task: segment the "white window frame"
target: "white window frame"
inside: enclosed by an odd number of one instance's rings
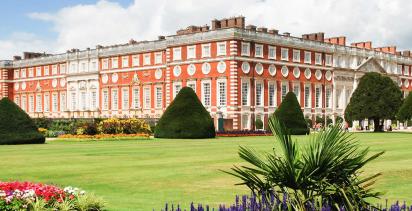
[[[27,96],[26,95],[22,95],[21,98],[21,108],[25,111],[27,111]]]
[[[271,107],[276,107],[277,105],[277,88],[276,81],[268,81],[268,106]],[[273,86],[273,94],[272,99],[271,101],[271,96],[270,87]]]
[[[321,65],[322,63],[322,54],[320,53],[315,53],[315,64],[317,65]]]
[[[129,89],[128,87],[124,87],[120,90],[122,90],[122,110],[129,110],[130,103],[129,100]]]
[[[65,74],[66,72],[66,64],[60,64],[60,74]]]
[[[305,94],[304,99],[304,107],[306,108],[310,108],[312,107],[311,103],[312,105],[312,98],[311,94],[312,96],[311,84],[305,84],[304,93]],[[308,96],[306,99],[306,95],[307,91],[306,88],[310,89],[309,90],[308,92]]]
[[[29,112],[34,112],[35,106],[34,102],[35,100],[35,96],[33,95],[29,95],[28,103],[29,109],[28,108]]]
[[[147,53],[143,55],[143,65],[151,65],[151,54],[149,53]]]
[[[263,45],[261,44],[255,44],[255,57],[262,58],[263,58]]]
[[[156,52],[155,55],[155,64],[162,64],[162,52]]]
[[[56,65],[52,65],[52,75],[57,75],[58,73],[58,66]]]
[[[264,107],[264,83],[261,81],[256,81],[255,86],[255,106],[258,107]],[[258,89],[259,85],[261,87],[260,91],[260,95],[262,96],[258,97]]]
[[[138,55],[133,55],[132,58],[132,66],[135,66],[133,67],[138,66],[140,65],[140,56]]]
[[[301,102],[300,98],[301,94],[301,86],[299,82],[295,83],[293,83],[292,86],[293,91],[296,96],[296,97],[298,101],[300,105],[301,103],[299,102]],[[297,92],[298,92],[297,94],[295,88],[297,87],[298,88]]]
[[[36,112],[42,112],[42,94],[37,94],[36,97]]]
[[[322,86],[320,85],[316,85],[315,88],[315,108],[322,108]],[[319,94],[318,95],[317,90],[319,90]]]
[[[248,42],[242,42],[241,45],[241,56],[250,56],[250,43]]]
[[[227,55],[226,48],[227,50],[226,46],[226,42],[218,42],[217,45],[217,56],[225,56]]]
[[[123,56],[122,59],[122,68],[130,67],[129,66],[129,56]]]
[[[187,46],[187,59],[195,59],[196,57],[196,45],[191,45],[193,46]]]
[[[50,97],[49,93],[45,93],[44,96],[44,112],[50,112]]]
[[[20,77],[20,72],[17,68],[15,71],[14,69],[14,78],[17,79]]]
[[[109,69],[109,62],[108,58],[104,58],[106,59],[102,59],[102,69],[105,70]]]
[[[407,76],[409,76],[410,71],[410,67],[408,66],[404,66],[404,70],[403,74]]]
[[[133,102],[132,102],[134,110],[135,109],[137,109],[141,107],[140,104],[140,88],[138,87],[133,87],[132,89],[133,91],[132,96]]]
[[[289,49],[287,48],[281,48],[281,60],[284,61],[289,61]]]
[[[60,95],[60,111],[63,112],[61,111],[66,111],[66,104],[67,100],[66,96],[66,92],[61,92]]]
[[[304,54],[304,63],[308,64],[312,64],[311,63],[312,52],[308,51],[305,51]]]
[[[276,47],[272,46],[268,46],[268,59],[276,59]],[[271,55],[271,50],[273,53],[273,55]]]
[[[289,91],[289,85],[288,81],[282,81],[281,84],[281,101],[282,103],[285,96],[286,96]],[[284,88],[285,85],[285,90]],[[286,92],[283,92],[284,91]]]
[[[212,101],[211,102],[212,90],[212,85],[210,80],[203,80],[201,83],[201,92],[202,104],[207,108],[211,107]],[[208,100],[206,104],[206,100],[205,85],[205,84],[208,84],[209,86]]]
[[[216,88],[217,88],[216,92],[217,98],[216,96],[217,101],[216,105],[223,107],[227,106],[227,87],[227,80],[225,79],[220,79],[216,80]],[[222,89],[221,91],[222,86],[221,88],[222,83],[224,87],[223,93],[221,93]],[[223,94],[223,98],[222,96]]]
[[[52,92],[52,112],[57,112],[58,110],[58,93],[54,92],[53,94]]]
[[[21,78],[26,78],[27,77],[26,70],[24,67],[22,70],[21,68]]]
[[[116,88],[112,88],[111,91],[111,97],[110,95],[111,101],[111,109],[112,111],[116,111],[119,110],[119,90]]]
[[[173,85],[173,98],[174,100],[180,90],[184,87],[182,87],[182,82],[174,82]]]
[[[241,85],[241,105],[244,106],[250,106],[250,82],[245,80],[242,80]],[[244,86],[245,85],[246,85],[247,89],[245,94]],[[245,96],[246,94],[246,98],[245,100]]]
[[[109,96],[110,98],[109,90],[107,89],[103,89],[102,92],[102,110],[109,110]]]
[[[293,60],[292,58],[293,62],[301,62],[301,58],[300,55],[301,51],[297,49],[293,49]]]
[[[192,81],[187,81],[186,86],[192,88],[196,94],[196,81],[194,80],[190,80]]]
[[[115,57],[111,58],[111,67],[112,69],[116,69],[120,67],[119,66],[118,57]]]
[[[326,86],[325,91],[325,108],[332,108],[332,88],[330,86]],[[329,97],[328,95],[329,93]]]
[[[42,74],[41,67],[36,67],[36,77],[38,77],[42,76]]]
[[[211,44],[209,43],[207,44],[202,44],[202,58],[212,57],[211,56]],[[210,50],[206,51],[207,47],[208,49]]]
[[[146,109],[151,109],[151,88],[150,86],[146,86],[144,87],[143,88],[143,108]]]
[[[96,89],[92,89],[90,92],[90,107],[93,111],[94,110],[97,108],[97,97],[98,99],[97,91]]]
[[[182,48],[180,47],[176,47],[174,48],[173,49],[173,61],[178,61],[182,60]]]
[[[20,106],[20,97],[17,95],[16,94],[14,101],[16,105]]]
[[[81,91],[80,94],[79,98],[80,100],[80,110],[86,110],[87,108],[87,93],[84,89],[84,91]]]
[[[71,110],[73,111],[77,109],[77,93],[75,92],[71,92],[70,94],[71,106]]]
[[[161,86],[155,86],[155,108],[162,108],[163,102],[163,87]],[[159,91],[160,89],[160,93]]]
[[[332,66],[332,55],[328,54],[326,54],[325,57],[325,65],[328,66]]]
[[[50,70],[49,66],[44,66],[44,76],[46,76],[50,75]]]
[[[29,68],[28,71],[28,77],[34,77],[34,68]]]

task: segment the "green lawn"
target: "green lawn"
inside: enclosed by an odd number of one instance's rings
[[[211,140],[161,140],[157,139],[143,140],[106,141],[94,142],[50,141],[43,145],[0,146],[0,180],[23,180],[36,181],[64,186],[77,186],[103,197],[108,203],[108,209],[113,210],[159,210],[166,201],[188,205],[191,201],[213,204],[232,202],[236,194],[249,193],[244,187],[233,185],[239,180],[219,170],[227,170],[234,164],[240,163],[237,153],[239,145],[252,147],[259,151],[267,151],[276,146],[273,137],[245,137],[243,138],[219,138]],[[412,134],[398,133],[360,133],[355,135],[361,142],[363,146],[369,146],[372,151],[386,150],[386,154],[365,168],[366,173],[382,172],[383,176],[379,180],[376,187],[381,191],[386,191],[385,198],[392,200],[406,200],[412,203]],[[306,142],[305,137],[298,137],[301,141]]]

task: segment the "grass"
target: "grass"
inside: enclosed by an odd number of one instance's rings
[[[187,206],[191,201],[211,204],[228,203],[232,202],[236,194],[245,194],[249,192],[243,187],[234,185],[239,180],[219,170],[227,170],[235,164],[241,164],[237,154],[238,146],[248,146],[262,152],[270,150],[276,146],[273,137],[244,137],[240,138],[221,138],[206,140],[168,140],[156,139],[144,140],[94,141],[79,142],[71,141],[49,141],[43,145],[0,146],[0,180],[24,180],[55,184],[62,186],[74,186],[82,188],[104,198],[107,202],[109,210],[159,210],[165,202],[179,203]],[[378,172],[384,173],[376,185],[377,190],[386,192],[384,198],[412,202],[412,134],[400,133],[360,133],[355,135],[361,142],[363,146],[369,146],[372,151],[386,150],[385,155],[364,168],[366,174]],[[306,141],[307,137],[301,136],[296,138]]]

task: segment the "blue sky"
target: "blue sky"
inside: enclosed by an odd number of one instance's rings
[[[326,37],[347,35],[347,43],[372,40],[374,47],[394,45],[398,46],[398,50],[412,49],[412,4],[409,0],[287,0],[182,0],[0,0],[0,16],[2,23],[0,30],[0,59],[10,59],[14,55],[20,55],[24,51],[32,51],[54,53],[62,53],[69,49],[76,48],[83,49],[89,47],[93,48],[97,45],[109,45],[125,43],[130,39],[141,40],[151,40],[156,39],[158,35],[172,35],[179,29],[192,25],[201,25],[210,24],[211,19],[242,15],[246,17],[246,24],[250,24],[278,29],[281,33],[290,32],[294,36],[300,36],[306,33],[325,32]]]

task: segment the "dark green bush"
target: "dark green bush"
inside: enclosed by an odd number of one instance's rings
[[[13,102],[7,98],[0,99],[0,144],[37,144],[44,143],[45,139],[43,135],[39,132],[33,120],[19,107]]]
[[[160,119],[155,129],[154,136],[158,138],[185,138],[189,139],[198,138],[211,138],[215,137],[215,129],[213,121],[209,113],[203,106],[194,92],[191,88],[185,86],[178,94],[173,102],[168,107]]]
[[[263,129],[263,124],[264,124],[262,120],[258,118],[257,120],[256,118],[255,125],[256,129],[258,130]]]
[[[291,135],[300,135],[309,134],[309,129],[298,101],[297,100],[296,95],[292,92],[288,92],[278,109],[276,110],[274,114],[281,122],[281,123],[285,125]]]

